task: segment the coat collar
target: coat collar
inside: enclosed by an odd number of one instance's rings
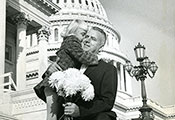
[[[96,69],[98,65],[99,65],[102,60],[100,59],[98,64],[97,65],[93,65],[89,66],[88,67],[85,71],[84,74],[87,75],[88,75],[94,71],[94,69]]]

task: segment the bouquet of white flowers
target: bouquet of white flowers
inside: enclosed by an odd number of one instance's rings
[[[59,71],[52,73],[52,74],[49,78],[49,83],[52,88],[56,88],[56,91],[58,95],[64,97],[65,101],[67,98],[71,98],[72,96],[76,96],[76,94],[80,94],[80,95],[84,101],[89,101],[93,99],[94,97],[94,88],[89,78],[78,70],[79,69],[72,68],[70,68],[64,71]],[[69,102],[71,102],[70,100]]]
[[[78,93],[80,93],[83,100],[88,101],[92,100],[94,97],[94,89],[92,84],[88,77],[82,73],[77,69],[73,68],[70,68],[64,71],[59,71],[52,73],[52,74],[49,78],[49,83],[51,87],[56,88],[56,91],[59,96],[66,97],[70,97],[77,94]]]

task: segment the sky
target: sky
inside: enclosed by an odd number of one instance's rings
[[[99,0],[103,6],[106,11],[107,15],[109,19],[121,36],[120,49],[131,61],[135,65],[139,64],[135,59],[134,48],[139,42],[146,47],[146,54],[150,59],[151,61],[155,61],[159,68],[154,78],[153,79],[147,78],[146,82],[146,86],[148,97],[149,98],[157,102],[162,105],[170,105],[175,104],[175,95],[173,89],[175,86],[174,76],[175,70],[175,65],[174,61],[175,57],[175,6],[174,8],[175,1],[173,0],[132,0]],[[133,79],[132,83],[133,91],[133,95],[136,96],[140,94],[140,86],[139,88],[140,83]]]

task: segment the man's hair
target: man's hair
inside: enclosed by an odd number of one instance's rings
[[[91,29],[98,31],[104,35],[104,42],[102,46],[103,47],[104,46],[106,42],[107,36],[103,29],[100,28],[96,26],[93,26]]]

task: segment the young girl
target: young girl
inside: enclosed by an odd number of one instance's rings
[[[79,69],[81,65],[81,64],[90,65],[96,64],[98,63],[98,59],[96,55],[90,52],[84,51],[83,50],[81,45],[81,41],[86,33],[88,28],[87,24],[84,21],[80,20],[74,20],[67,28],[63,36],[63,41],[60,48],[56,53],[58,57],[58,58],[55,63],[51,64],[43,75],[42,77],[43,79],[39,84],[34,87],[34,89],[38,97],[47,103],[47,120],[57,120],[63,113],[62,103],[62,99],[58,97],[55,91],[50,86],[48,82],[48,77],[54,72],[58,70],[63,71],[69,68],[75,68]]]

